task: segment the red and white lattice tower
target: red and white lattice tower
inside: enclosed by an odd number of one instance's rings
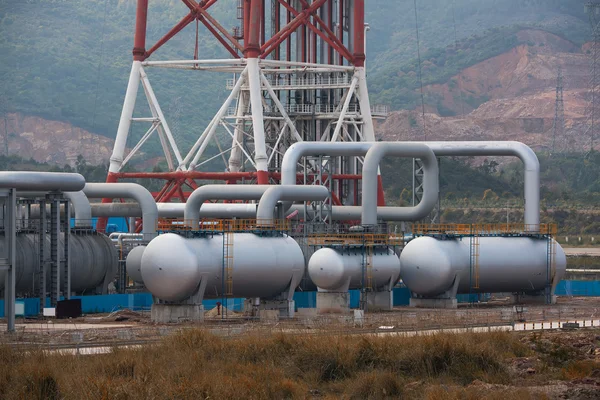
[[[241,25],[229,32],[211,15],[210,8],[219,0],[182,0],[189,10],[187,15],[150,48],[146,48],[146,27],[148,16],[148,0],[138,0],[132,66],[106,182],[114,182],[126,178],[165,179],[165,186],[154,195],[157,202],[168,202],[178,197],[183,203],[190,191],[201,185],[203,180],[220,180],[231,184],[240,183],[277,184],[280,176],[279,167],[282,156],[292,143],[302,141],[375,141],[373,118],[384,118],[388,111],[386,107],[372,107],[369,101],[365,71],[365,41],[364,0],[238,0],[237,15]],[[224,103],[190,149],[180,149],[162,111],[145,70],[160,67],[233,73],[234,78],[224,82],[230,92]],[[198,50],[193,60],[151,61],[151,55],[188,25],[197,21],[205,27],[231,55],[230,59],[197,59]],[[332,198],[333,204],[356,205],[359,199],[361,159],[353,157],[336,160]],[[163,148],[169,171],[157,173],[146,172],[132,173],[123,172],[123,168],[155,132]],[[228,169],[224,172],[203,171],[205,152],[218,134],[230,137],[231,147],[223,152],[228,159]],[[151,125],[139,142],[126,154],[127,137],[132,123],[145,123]],[[133,113],[140,83],[150,108],[150,116],[134,117]],[[383,191],[379,184],[379,204],[383,206]]]

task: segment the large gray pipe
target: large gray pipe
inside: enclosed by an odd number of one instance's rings
[[[185,205],[184,216],[186,223],[193,227],[198,227],[199,223],[201,208],[206,201],[211,200],[258,200],[273,185],[205,185],[200,187],[192,192]]]
[[[200,210],[200,218],[244,218],[248,219],[255,218],[258,204],[226,204],[204,203]],[[142,217],[142,212],[140,206],[136,203],[91,203],[92,215],[95,217]],[[184,218],[185,203],[157,203],[159,218]]]
[[[328,189],[323,186],[307,186],[285,185],[277,185],[269,188],[260,199],[256,216],[257,220],[257,225],[262,226],[273,225],[273,215],[277,202],[282,201],[311,201],[309,200],[323,201],[328,197],[329,193]]]
[[[526,230],[534,231],[538,230],[540,221],[540,168],[539,161],[534,151],[528,146],[520,142],[512,141],[470,141],[448,142],[425,142],[425,144],[431,148],[437,156],[514,156],[519,158],[524,164],[524,201],[525,205],[524,216],[524,221]]]
[[[435,154],[426,144],[414,143],[395,142],[395,143],[375,143],[367,153],[364,160],[362,174],[362,225],[377,225],[377,192],[379,164],[384,157],[390,155],[400,157],[406,157],[419,158],[423,164],[423,195],[419,204],[413,207],[388,207],[394,215],[388,220],[397,221],[415,221],[424,218],[434,209],[438,199],[439,186],[438,177],[439,173],[437,160]]]
[[[318,155],[341,156],[358,156],[365,155],[371,147],[373,143],[369,142],[297,142],[288,148],[284,155],[281,166],[281,185],[295,185],[297,176],[297,168],[301,158],[310,155],[314,156]],[[291,202],[284,202],[284,210],[288,210],[292,204]]]
[[[31,191],[77,191],[82,190],[85,185],[85,179],[82,175],[75,173],[36,172],[12,171],[4,171],[0,173],[0,188],[13,188],[18,190]]]
[[[149,191],[139,184],[131,183],[87,183],[84,188],[83,191],[88,198],[130,198],[136,200],[139,204],[142,210],[142,216],[144,240],[149,241],[156,236],[156,230],[158,218],[158,210],[154,199]]]
[[[64,192],[64,196],[69,199],[74,211],[75,217],[75,228],[86,228],[92,226],[92,217],[91,208],[89,200],[85,194],[81,190],[76,192]]]
[[[312,155],[349,156],[359,156],[364,155],[376,144],[402,145],[405,142],[345,142],[347,143],[331,142],[326,143],[316,142],[300,142],[292,145],[285,153],[282,161],[281,174],[282,174],[281,181],[282,185],[294,185],[296,182],[297,166],[301,157]],[[414,220],[421,219],[420,215],[424,213],[426,215],[434,209],[430,204],[426,203],[415,211],[414,208],[400,207],[376,207],[377,217],[386,220],[398,220],[398,218],[407,218],[403,220]],[[337,220],[346,220],[358,219],[362,217],[362,207],[358,206],[332,206],[333,218]],[[375,191],[366,191],[363,185],[363,205],[365,197],[372,198],[376,203],[377,191],[376,189],[377,181],[376,176],[374,182],[375,186]],[[436,177],[430,179],[437,183],[437,161],[430,171],[431,172],[435,170]],[[291,207],[291,202],[284,203],[284,209],[287,210]],[[435,192],[438,192],[437,186]],[[430,199],[428,196],[428,203]]]

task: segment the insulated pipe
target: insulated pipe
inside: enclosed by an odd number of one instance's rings
[[[64,192],[64,196],[69,199],[73,207],[75,215],[75,228],[84,228],[92,226],[92,215],[90,203],[87,197],[82,190],[75,192]]]
[[[204,203],[200,210],[200,218],[256,218],[256,212],[257,204],[224,204]],[[95,217],[142,217],[142,212],[140,206],[136,203],[112,203],[108,204],[94,203],[91,204],[92,214]],[[157,203],[158,212],[159,218],[184,218],[185,203]]]
[[[431,148],[437,156],[516,156],[524,163],[524,218],[525,230],[532,231],[538,231],[540,220],[540,168],[539,161],[534,151],[528,146],[520,142],[514,141],[460,141],[456,142],[425,142]]]
[[[184,216],[185,223],[195,228],[199,225],[200,214],[201,208],[206,201],[211,200],[258,200],[272,185],[222,185],[205,185],[200,187],[192,192],[185,205]]]
[[[435,207],[438,200],[439,184],[438,180],[439,170],[436,155],[426,144],[396,142],[392,143],[374,143],[364,158],[362,177],[362,225],[377,225],[377,190],[379,165],[384,156],[391,156],[419,158],[423,164],[423,195],[419,204],[413,207],[388,207],[393,213],[389,220],[398,221],[415,221],[426,217]]]
[[[158,218],[158,210],[154,199],[148,190],[139,184],[131,183],[87,183],[83,190],[84,194],[89,198],[130,198],[134,199],[139,203],[142,211],[144,241],[149,241],[156,236],[156,229]]]
[[[10,171],[4,171],[0,173],[0,188],[11,188],[23,191],[59,191],[63,192],[70,191],[79,191],[83,189],[85,185],[85,179],[82,175],[75,173],[38,172]]]
[[[294,144],[288,148],[284,155],[281,166],[281,185],[295,185],[297,177],[297,166],[300,161],[301,157],[312,155],[349,156],[358,156],[366,154],[373,143],[363,142],[346,142],[342,143],[322,142],[300,142]],[[291,207],[292,202],[283,202],[285,211]]]
[[[308,201],[310,200],[323,201],[328,197],[329,193],[327,187],[314,185],[314,186],[279,185],[275,186],[271,186],[263,195],[260,199],[256,215],[257,221],[257,225],[268,226],[273,224],[273,216],[274,210],[278,202],[282,200],[295,201]]]

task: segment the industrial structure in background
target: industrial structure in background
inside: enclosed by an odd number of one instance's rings
[[[557,139],[559,140],[560,151],[567,152],[570,147],[569,144],[569,139],[565,135],[564,101],[563,94],[563,80],[562,69],[559,65],[557,73],[556,98],[555,103],[555,113],[553,127],[552,142],[550,155],[556,153]]]
[[[389,110],[384,106],[370,106],[365,70],[365,41],[364,0],[239,0],[237,10],[239,26],[230,31],[211,15],[211,8],[217,1],[182,0],[189,10],[188,14],[153,46],[146,46],[146,25],[149,18],[160,18],[160,15],[148,15],[148,0],[138,0],[132,67],[107,178],[107,183],[129,178],[164,179],[165,185],[155,196],[157,202],[168,202],[175,198],[184,203],[191,190],[196,189],[202,181],[223,181],[229,184],[240,183],[272,184],[279,182],[281,159],[287,148],[295,142],[375,141],[373,118],[384,118]],[[224,83],[230,92],[225,101],[190,149],[180,149],[176,140],[179,133],[171,131],[146,71],[154,68],[186,69],[195,72],[226,72],[234,76]],[[194,59],[152,61],[151,56],[188,25],[195,22],[206,28],[230,55],[230,59],[199,59],[197,40]],[[359,205],[360,181],[360,160],[355,157],[346,157],[331,166],[332,203],[338,205]],[[124,167],[154,133],[159,137],[169,171],[161,173],[126,173]],[[127,137],[132,123],[149,124],[149,128],[136,145],[126,154]],[[151,114],[138,117],[133,115],[141,83]],[[227,160],[226,171],[207,171],[207,165],[217,156]],[[315,179],[318,174],[316,163],[307,163],[309,179]],[[209,146],[218,146],[220,154],[210,158],[206,156]],[[383,192],[379,184],[379,204],[384,205]],[[224,134],[230,143],[221,144]],[[299,179],[303,178],[303,171],[299,171]]]
[[[586,113],[588,120],[588,130],[585,136],[589,136],[590,143],[589,152],[594,151],[594,142],[597,137],[597,133],[599,129],[600,121],[600,2],[589,1],[584,7],[586,13],[588,14],[591,27],[592,37],[590,52],[590,56],[589,99],[588,108]]]
[[[11,173],[0,174],[5,243],[0,269],[6,270],[4,290],[9,330],[14,330],[15,294],[39,296],[43,304],[48,293],[55,302],[74,293],[105,293],[115,279],[119,290],[146,290],[153,294],[152,317],[155,322],[203,321],[205,298],[223,299],[224,311],[230,298],[242,297],[252,318],[272,313],[286,317],[295,316],[295,291],[316,291],[318,313],[349,312],[351,289],[360,289],[360,308],[370,311],[393,309],[393,288],[402,280],[411,292],[411,306],[456,308],[458,294],[508,292],[520,299],[553,304],[555,290],[566,269],[566,256],[555,240],[556,226],[540,223],[540,163],[531,148],[518,142],[376,142],[372,118],[386,116],[386,108],[370,106],[365,73],[364,0],[240,0],[237,10],[240,26],[229,33],[209,12],[217,0],[182,0],[190,12],[149,50],[145,44],[148,0],[138,0],[132,67],[106,183],[86,183],[79,174]],[[505,156],[518,157],[524,165],[524,213],[523,224],[420,224],[439,207],[439,159],[444,157]],[[157,67],[232,73],[233,78],[225,83],[232,92],[187,153],[181,153],[145,71]],[[193,21],[204,25],[230,54],[231,59],[199,60],[197,45],[193,60],[150,61],[149,57]],[[413,205],[406,207],[386,206],[378,167],[385,156],[418,160]],[[123,168],[154,133],[159,139],[170,171],[162,173],[126,173]],[[213,143],[227,159],[226,172],[202,171],[211,160],[206,151]],[[128,231],[105,236],[106,218],[113,216],[135,218]],[[116,181],[129,178],[165,179],[163,189],[153,195],[142,185]],[[151,124],[137,145],[125,154],[131,123]],[[133,117],[140,83],[149,105],[150,116]],[[219,133],[229,135],[231,146],[221,146]],[[91,217],[100,218],[95,230],[91,229]],[[103,204],[90,204],[89,199],[103,199]],[[30,231],[37,211],[37,230]],[[130,199],[129,203],[113,203],[113,199]],[[221,181],[226,184],[200,184],[204,181]],[[50,203],[50,219],[46,218],[46,203]],[[74,226],[69,225],[73,208],[75,216]]]

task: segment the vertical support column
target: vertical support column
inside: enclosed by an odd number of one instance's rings
[[[51,283],[50,292],[51,307],[56,307],[57,303],[60,299],[60,267],[59,246],[60,224],[60,201],[55,196],[51,196],[50,225],[50,279]]]
[[[70,204],[69,200],[63,200],[64,208],[64,215],[65,215],[63,223],[64,240],[63,247],[63,268],[61,272],[61,278],[62,276],[61,285],[62,289],[65,299],[70,299],[71,293],[71,273],[70,250]]]
[[[46,251],[47,253],[46,244],[47,221],[46,204],[45,200],[39,200],[40,210],[40,223],[38,235],[39,263],[39,270],[38,285],[40,305],[39,311],[42,313],[46,303],[45,302],[47,290],[46,274],[47,270],[47,266],[46,262],[47,258]]]
[[[5,198],[5,222],[4,220],[5,233],[4,237],[6,258],[3,263],[3,268],[7,268],[7,272],[5,276],[4,300],[5,308],[5,316],[7,320],[7,332],[15,332],[15,316],[16,294],[16,250],[15,246],[16,238],[16,189],[9,189],[2,194]]]
[[[258,58],[251,58],[247,60],[248,66],[248,77],[250,92],[250,100],[252,112],[253,132],[255,151],[255,160],[257,172],[257,176],[258,184],[269,184],[268,171],[268,159],[266,151],[266,145],[264,127],[261,83],[259,62]]]

